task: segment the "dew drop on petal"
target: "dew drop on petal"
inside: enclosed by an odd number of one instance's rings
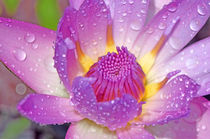
[[[188,69],[192,69],[192,68],[196,67],[197,64],[195,60],[191,59],[186,60],[186,63],[185,64]]]
[[[175,12],[177,10],[177,6],[175,5],[171,5],[168,9],[168,11],[173,12]]]
[[[67,37],[64,41],[68,49],[75,49],[76,47],[74,43],[73,41],[72,43],[72,40],[68,38]]]
[[[147,0],[142,0],[142,3],[145,4],[147,3]]]
[[[16,49],[18,50],[14,50],[13,53],[15,57],[18,61],[25,61],[27,56],[26,52],[20,49]]]
[[[200,22],[198,20],[194,19],[190,22],[190,29],[193,31],[199,31],[200,27]]]
[[[141,23],[137,21],[136,21],[132,23],[131,22],[130,28],[131,26],[131,29],[135,31],[139,31],[141,28]]]
[[[44,63],[46,67],[47,70],[51,72],[56,72],[56,69],[54,67],[54,61],[52,57],[48,56],[44,61]]]
[[[161,28],[161,30],[166,28],[166,24],[161,22],[158,27],[160,30]]]
[[[129,0],[129,4],[133,4],[134,2],[134,0]]]
[[[38,48],[38,44],[33,44],[32,47],[33,49],[37,49]]]
[[[202,130],[206,130],[206,125],[202,125],[201,128]]]
[[[169,41],[169,43],[173,49],[178,50],[180,49],[180,44],[179,46],[178,41],[172,38],[170,38]]]
[[[205,5],[199,5],[198,4],[197,9],[198,14],[203,16],[206,15],[207,11],[205,7],[203,6]]]
[[[0,52],[2,52],[1,47],[2,49],[2,44],[0,44]]]
[[[27,89],[25,85],[22,83],[20,83],[16,85],[16,93],[20,95],[24,95],[25,94]]]
[[[35,40],[35,35],[33,34],[27,33],[25,37],[26,42],[31,43],[33,43]]]

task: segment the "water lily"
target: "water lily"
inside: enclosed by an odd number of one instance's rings
[[[21,114],[35,122],[42,124],[56,124],[71,123],[65,138],[118,138],[122,139],[127,138],[178,138],[204,138],[208,137],[209,125],[210,121],[208,117],[210,113],[209,109],[210,105],[208,101],[201,96],[209,94],[210,81],[209,74],[210,66],[209,68],[210,37],[185,47],[189,42],[203,26],[209,17],[210,13],[210,5],[207,0],[193,1],[176,0],[172,2],[159,11],[147,25],[145,24],[149,1],[147,0],[137,0],[139,1],[127,0],[118,1],[112,0],[80,0],[78,1],[70,0],[71,6],[66,9],[64,14],[59,23],[57,34],[47,29],[34,25],[10,19],[0,18],[0,58],[4,64],[33,89],[38,94],[31,94],[25,97],[18,105],[18,109]]]

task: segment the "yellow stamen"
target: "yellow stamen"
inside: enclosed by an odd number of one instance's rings
[[[80,45],[79,41],[76,41],[75,45],[76,43],[76,49],[79,61],[84,71],[84,72],[88,72],[90,67],[94,64],[93,60],[88,56],[84,54],[80,46]]]
[[[112,26],[110,23],[107,27],[107,33],[105,34],[107,34],[106,38],[107,36],[106,41],[107,45],[106,46],[106,53],[111,52],[117,52],[116,49],[115,44],[113,38]]]
[[[153,96],[166,84],[169,79],[169,78],[166,77],[164,80],[158,83],[152,83],[145,86],[145,93],[143,94],[145,94],[142,100],[143,101],[145,101],[149,98]],[[141,101],[140,99],[139,101]]]
[[[165,41],[167,37],[164,35],[162,35],[160,39],[152,50],[141,58],[138,62],[141,66],[145,74],[147,74],[150,70],[154,64],[155,60],[157,56],[157,55],[165,42]]]
[[[166,40],[170,34],[171,34],[175,27],[178,22],[179,22],[180,18],[179,16],[177,17],[176,17],[166,29],[161,37],[153,49],[148,53],[141,58],[138,62],[141,66],[145,74],[147,74],[150,70],[154,64],[156,58],[160,50],[163,46]]]

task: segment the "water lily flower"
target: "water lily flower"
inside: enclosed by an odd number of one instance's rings
[[[76,1],[70,0],[70,4],[60,21],[56,34],[52,31],[38,26],[10,19],[0,18],[0,58],[3,63],[33,89],[37,93],[26,96],[18,105],[19,112],[24,116],[40,124],[56,124],[71,123],[65,139],[80,138],[117,138],[122,139],[126,138],[151,139],[155,137],[160,138],[204,138],[208,137],[210,119],[208,118],[210,105],[209,101],[202,97],[210,93],[209,63],[210,37],[188,46],[189,42],[203,26],[209,17],[210,13],[210,4],[207,0],[193,1],[176,0],[163,7],[146,26],[145,23],[149,0],[82,0]]]

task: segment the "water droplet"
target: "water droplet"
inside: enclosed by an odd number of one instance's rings
[[[145,14],[146,12],[147,11],[143,9],[139,11],[142,13]]]
[[[13,53],[16,59],[20,61],[25,61],[25,60],[27,56],[26,52],[20,49],[16,49],[18,50],[14,50]]]
[[[54,67],[54,61],[52,57],[50,56],[49,56],[45,59],[44,63],[48,71],[52,72],[56,72],[56,69]]]
[[[129,3],[132,4],[134,3],[134,0],[129,0]]]
[[[145,4],[147,3],[147,0],[142,0],[142,3]]]
[[[152,34],[154,30],[151,28],[150,27],[147,31],[147,33],[151,34],[151,32]]]
[[[35,35],[33,34],[27,33],[25,37],[25,40],[29,43],[33,43],[35,40]]]
[[[75,49],[76,47],[74,43],[73,41],[72,43],[72,40],[68,38],[67,37],[64,41],[68,49]]]
[[[190,29],[193,31],[199,31],[200,27],[200,22],[198,20],[194,19],[190,22]]]
[[[178,44],[178,41],[172,38],[170,38],[169,41],[169,43],[173,49],[178,50],[179,50],[181,45]]]
[[[121,16],[127,16],[127,13],[125,12],[121,14],[123,15]]]
[[[162,18],[165,19],[169,16],[167,15],[163,15]]]
[[[204,126],[203,124],[201,127],[202,130],[205,130],[206,128],[205,124]]]
[[[160,30],[161,28],[161,30],[166,28],[166,24],[161,22],[158,27]]]
[[[130,28],[131,26],[131,30],[132,29],[135,31],[139,31],[141,28],[142,27],[140,22],[138,21],[134,21],[136,22],[131,23]]]
[[[38,48],[38,44],[33,44],[32,47],[33,49],[37,49]]]
[[[177,6],[178,5],[175,4],[171,5],[168,9],[168,11],[173,12],[175,12],[177,10]]]
[[[197,64],[197,62],[196,61],[192,59],[187,59],[189,60],[186,60],[185,66],[189,69],[195,68]]]
[[[207,11],[204,5],[198,5],[197,8],[197,12],[201,15],[203,16],[206,15]]]
[[[24,95],[25,94],[27,89],[25,85],[22,83],[20,83],[16,85],[16,93],[20,95]]]

